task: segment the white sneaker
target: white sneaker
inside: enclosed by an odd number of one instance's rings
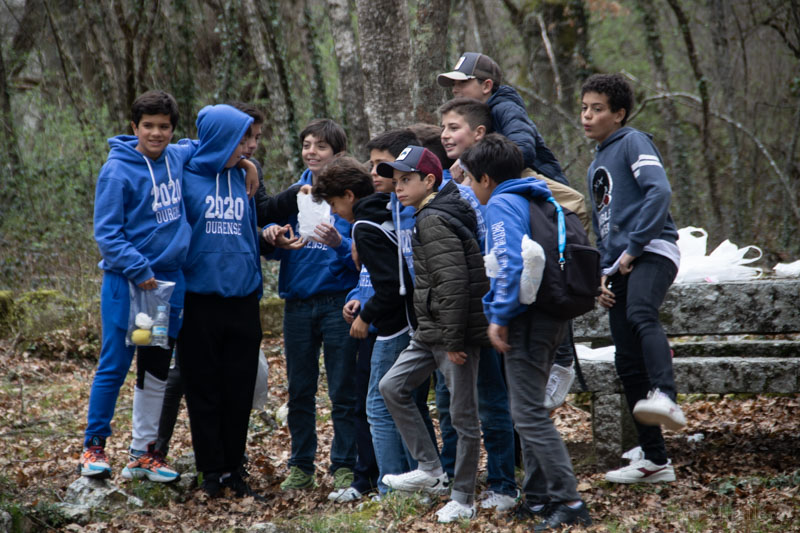
[[[686,419],[680,407],[665,394],[658,389],[654,389],[648,393],[646,399],[638,401],[633,410],[633,416],[641,424],[653,426],[662,425],[671,430],[678,430],[686,425]]]
[[[646,459],[642,459],[637,461],[632,461],[630,465],[606,473],[605,478],[606,481],[617,483],[645,483],[672,482],[676,480],[674,469],[669,459],[666,465],[660,466]]]
[[[553,363],[546,387],[546,391],[544,405],[546,409],[553,410],[560,406],[564,403],[575,378],[575,371],[573,366],[566,367]]]
[[[470,506],[462,504],[454,500],[450,500],[447,504],[436,512],[437,519],[439,523],[449,523],[463,519],[473,519],[476,515],[476,509],[474,505]]]
[[[431,476],[421,470],[417,469],[406,473],[396,475],[388,474],[384,475],[382,480],[385,485],[395,490],[409,492],[424,491],[436,495],[447,495],[450,491],[450,483],[447,474],[445,473],[438,477]]]
[[[494,492],[490,490],[482,493],[479,498],[480,500],[480,507],[483,509],[492,509],[498,512],[505,512],[514,508],[520,499],[520,492],[518,489],[515,497]]]
[[[356,489],[352,487],[345,488],[336,490],[328,494],[328,499],[336,503],[344,503],[349,502],[356,501],[362,498],[362,494]]]

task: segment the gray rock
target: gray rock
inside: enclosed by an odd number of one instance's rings
[[[276,533],[279,531],[276,525],[269,522],[263,523],[256,523],[249,526],[247,533],[253,532],[257,532]]]
[[[123,504],[136,507],[143,507],[144,504],[142,500],[126,493],[108,481],[89,478],[90,477],[81,476],[68,486],[65,502],[70,504],[92,508]]]
[[[0,532],[5,533],[9,533],[12,531],[13,523],[13,518],[11,514],[5,511],[0,511]]]
[[[76,523],[80,525],[85,525],[91,522],[92,518],[92,510],[93,508],[87,505],[74,504],[65,502],[61,502],[54,504],[55,506],[66,520],[68,523]]]

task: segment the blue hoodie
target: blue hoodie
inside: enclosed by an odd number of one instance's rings
[[[182,198],[183,172],[184,164],[194,153],[194,146],[188,141],[168,145],[157,159],[153,160],[136,150],[139,141],[136,136],[122,135],[109,139],[110,150],[107,161],[101,169],[97,183],[94,208],[94,235],[102,257],[99,268],[123,275],[137,285],[155,276],[156,272],[176,272],[180,270],[186,258],[189,245],[190,229],[186,221]]]
[[[476,235],[478,243],[481,249],[484,249],[487,229],[486,220],[486,207],[480,203],[471,188],[462,184],[457,183],[458,190],[462,198],[466,200],[475,212],[477,219],[477,226]],[[452,175],[448,169],[443,169],[442,176],[442,182],[438,190],[440,190],[452,179]]]
[[[188,258],[184,267],[187,292],[218,295],[224,297],[243,297],[262,289],[259,247],[259,233],[257,229],[255,203],[247,195],[243,169],[235,168],[224,169],[225,165],[253,121],[251,117],[227,105],[205,106],[198,114],[197,123],[199,143],[195,154],[185,168],[184,194],[187,218],[192,228],[192,235]]]
[[[568,181],[564,175],[559,162],[550,150],[533,122],[528,115],[521,97],[515,89],[506,85],[501,85],[495,93],[487,100],[487,105],[490,107],[494,131],[501,134],[509,139],[519,147],[523,154],[525,166],[551,179],[568,186]]]
[[[630,127],[623,127],[613,133],[597,147],[595,158],[588,169],[587,183],[592,205],[592,218],[603,269],[609,269],[624,251],[635,257],[640,256],[648,245],[660,240],[671,244],[678,256],[676,243],[678,236],[677,229],[669,213],[671,190],[659,152],[648,135]]]
[[[351,248],[351,224],[334,213],[334,225],[342,237],[342,242],[334,249],[310,239],[301,250],[291,250],[277,249],[265,258],[281,261],[279,277],[279,295],[283,300],[305,299],[322,294],[336,293],[352,289],[359,282],[359,274],[352,259]],[[312,185],[312,172],[306,168],[296,185]],[[288,219],[296,234],[298,234],[297,214]]]
[[[521,246],[523,235],[530,235],[530,211],[528,199],[525,195],[542,198],[548,198],[552,196],[544,181],[532,178],[510,179],[500,183],[493,192],[488,202],[486,211],[489,230],[487,237],[487,248],[495,253],[500,266],[497,278],[490,278],[490,291],[483,297],[483,306],[488,322],[502,326],[506,326],[512,318],[524,312],[529,306],[519,303],[520,278],[523,266],[521,254]]]

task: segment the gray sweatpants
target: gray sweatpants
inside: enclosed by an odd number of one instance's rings
[[[531,504],[562,503],[581,499],[576,489],[576,481],[568,451],[544,404],[545,390],[556,349],[564,335],[568,322],[556,319],[536,310],[530,310],[512,319],[508,326],[508,342],[511,348],[504,356],[506,377],[512,418],[520,438],[526,475],[523,488],[527,501]]]
[[[438,368],[444,376],[447,387],[451,393],[450,414],[453,426],[458,436],[455,466],[451,494],[451,499],[466,505],[472,505],[474,500],[480,445],[480,435],[476,388],[479,357],[479,346],[466,348],[467,360],[462,366],[452,363],[442,347],[423,344],[412,339],[409,345],[400,355],[392,367],[380,381],[379,389],[401,435],[411,454],[417,461],[421,470],[428,472],[441,468],[438,453],[430,438],[426,427],[414,400],[413,391]]]

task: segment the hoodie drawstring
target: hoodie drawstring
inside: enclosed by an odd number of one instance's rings
[[[156,182],[153,170],[149,158],[143,155],[142,156],[146,163],[148,168],[153,185],[154,191],[154,198],[152,207],[153,211],[156,211],[158,207],[158,201],[159,193],[158,186]],[[170,184],[173,184],[173,180],[169,164],[169,159],[165,155],[165,161],[168,177]],[[174,189],[174,185],[172,185],[173,191]]]
[[[398,261],[399,281],[400,285],[399,292],[400,296],[405,296],[407,292],[404,281],[403,268],[403,263],[402,240],[400,226],[400,220],[399,201],[394,203],[394,210],[393,214],[395,219],[394,223],[397,236],[397,249]]]

